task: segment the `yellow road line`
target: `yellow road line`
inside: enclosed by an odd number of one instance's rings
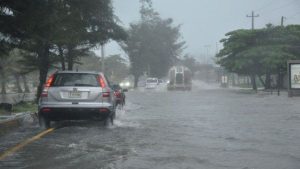
[[[25,141],[20,143],[13,147],[0,154],[0,160],[2,160],[11,155],[12,154],[13,154],[27,145],[39,139],[49,133],[55,130],[53,129],[55,128],[51,128],[47,130],[46,130],[31,138],[26,140]]]

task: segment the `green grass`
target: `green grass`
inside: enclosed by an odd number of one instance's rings
[[[20,103],[13,105],[12,113],[27,112],[36,112],[37,110],[37,104],[34,102],[20,102]],[[0,109],[0,115],[6,115],[11,113],[9,112],[8,112],[2,109]]]
[[[37,110],[37,104],[34,102],[21,102],[13,106],[13,112],[17,113],[18,112],[36,112]]]

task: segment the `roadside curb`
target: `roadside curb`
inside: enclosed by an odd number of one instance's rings
[[[16,129],[22,125],[22,120],[23,122],[25,118],[29,116],[33,118],[35,118],[35,113],[25,113],[17,115],[11,117],[6,120],[0,121],[0,136],[2,136]]]

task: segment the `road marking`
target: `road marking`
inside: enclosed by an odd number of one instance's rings
[[[0,154],[0,160],[4,160],[7,157],[13,154],[24,147],[33,142],[37,140],[51,132],[54,131],[54,128],[49,128],[51,129],[46,130],[31,138],[26,140],[25,141],[20,143],[13,147]]]

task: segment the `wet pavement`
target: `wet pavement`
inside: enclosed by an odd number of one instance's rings
[[[65,122],[57,124],[58,128],[53,132],[34,142],[15,154],[0,162],[0,168],[7,168],[34,169],[38,168],[49,169],[159,169],[271,169],[300,169],[300,98],[288,98],[285,92],[279,97],[267,93],[251,94],[237,90],[219,89],[210,85],[204,87],[200,85],[191,92],[152,90],[131,91],[127,93],[127,104],[122,110],[118,110],[115,125],[107,128],[100,122],[91,121],[73,122]],[[33,136],[41,131],[36,124],[31,124],[0,138],[1,152],[14,145],[20,141]]]

